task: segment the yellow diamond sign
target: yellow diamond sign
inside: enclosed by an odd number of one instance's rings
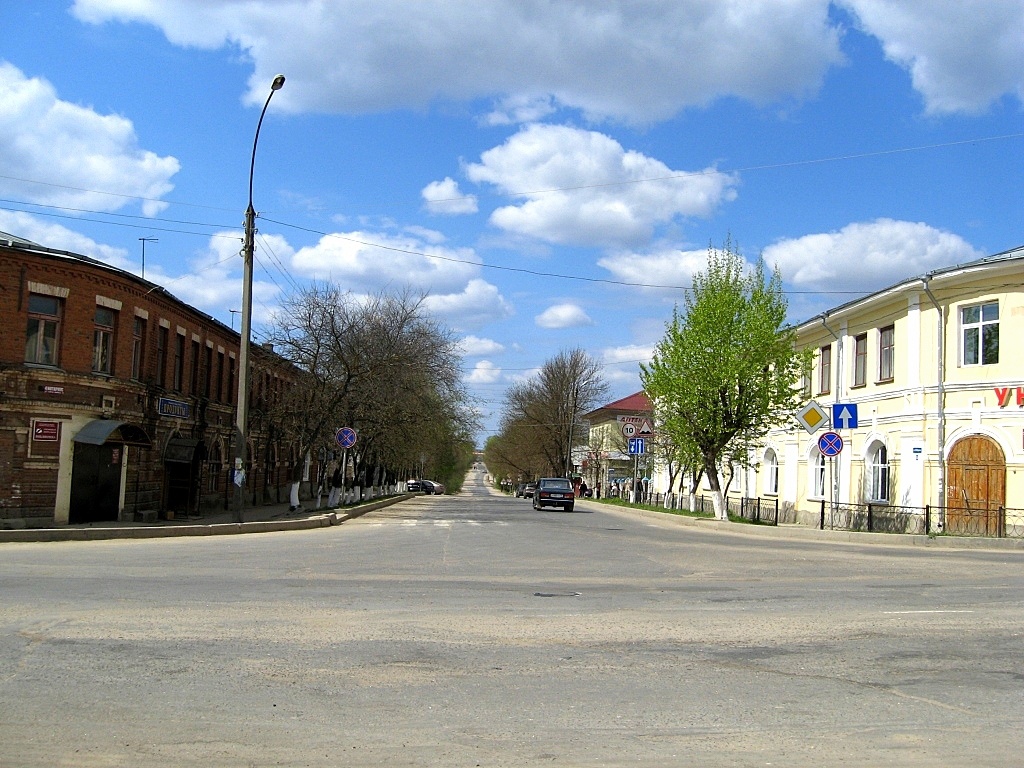
[[[813,399],[796,414],[796,418],[807,431],[812,434],[820,428],[827,425],[830,420],[829,413],[816,403]]]

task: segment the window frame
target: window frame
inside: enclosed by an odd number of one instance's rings
[[[114,360],[116,344],[117,310],[101,305],[96,305],[94,316],[94,326],[92,364],[92,372],[109,376],[114,374]]]
[[[819,347],[818,395],[823,395],[830,394],[831,390],[832,366],[832,344]]]
[[[60,358],[60,345],[63,315],[63,301],[60,297],[39,293],[30,293],[27,302],[28,315],[26,325],[25,350],[25,362],[30,364],[51,367],[58,367]],[[38,300],[53,301],[54,314],[39,309]],[[52,336],[48,337],[45,330],[52,327]],[[47,339],[52,350],[47,354]],[[33,310],[33,300],[36,300],[36,308]],[[30,341],[32,348],[30,354]]]
[[[888,383],[894,381],[895,349],[895,326],[892,324],[878,329],[878,383]]]
[[[891,466],[888,460],[887,448],[883,442],[876,442],[872,446],[868,455],[868,497],[871,502],[882,502],[889,503],[891,499]]]
[[[768,448],[765,453],[763,462],[766,468],[765,475],[765,493],[771,495],[778,495],[779,491],[779,467],[777,454],[774,449]]]
[[[182,391],[184,371],[185,345],[186,338],[184,333],[175,334],[173,367],[172,376],[172,389],[178,392]]]
[[[816,450],[816,454],[812,463],[812,468],[811,499],[824,499],[826,496],[826,486],[827,482],[826,461],[825,456]]]
[[[141,381],[143,377],[145,367],[144,363],[146,332],[147,320],[135,315],[133,325],[133,339],[131,369],[130,374],[132,379],[136,381]]]
[[[867,380],[867,360],[868,350],[867,345],[868,337],[868,333],[862,333],[854,336],[854,348],[853,387],[861,387],[866,386]]]
[[[999,363],[999,327],[1000,323],[999,310],[999,301],[995,300],[960,306],[959,316],[960,320],[961,365],[965,367],[972,366],[995,365]],[[973,345],[974,349],[974,360],[968,360],[968,331],[973,331],[976,335]],[[994,336],[994,359],[989,359],[986,340]],[[977,321],[969,321],[965,318],[966,312],[977,309],[978,317]],[[986,309],[995,308],[995,318],[985,319],[985,313]]]

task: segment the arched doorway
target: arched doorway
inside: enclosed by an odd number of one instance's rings
[[[950,452],[947,461],[946,532],[956,534],[1000,536],[1004,529],[1005,481],[1006,471],[1004,454],[998,444],[990,438],[982,435],[973,435],[957,440]]]

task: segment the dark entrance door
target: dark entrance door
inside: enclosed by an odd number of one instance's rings
[[[961,439],[952,448],[947,463],[948,474],[947,491],[946,531],[953,534],[999,536],[1004,533],[1005,477],[1005,459],[1000,446],[988,437],[976,435]]]
[[[70,524],[117,520],[119,508],[121,471],[124,449],[122,444],[110,444],[94,445],[86,443],[75,443],[74,450],[69,516]]]

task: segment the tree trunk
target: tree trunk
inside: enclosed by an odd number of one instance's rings
[[[728,520],[727,509],[721,487],[716,463],[712,460],[705,460],[704,471],[707,476],[711,492],[715,517],[720,520]]]

